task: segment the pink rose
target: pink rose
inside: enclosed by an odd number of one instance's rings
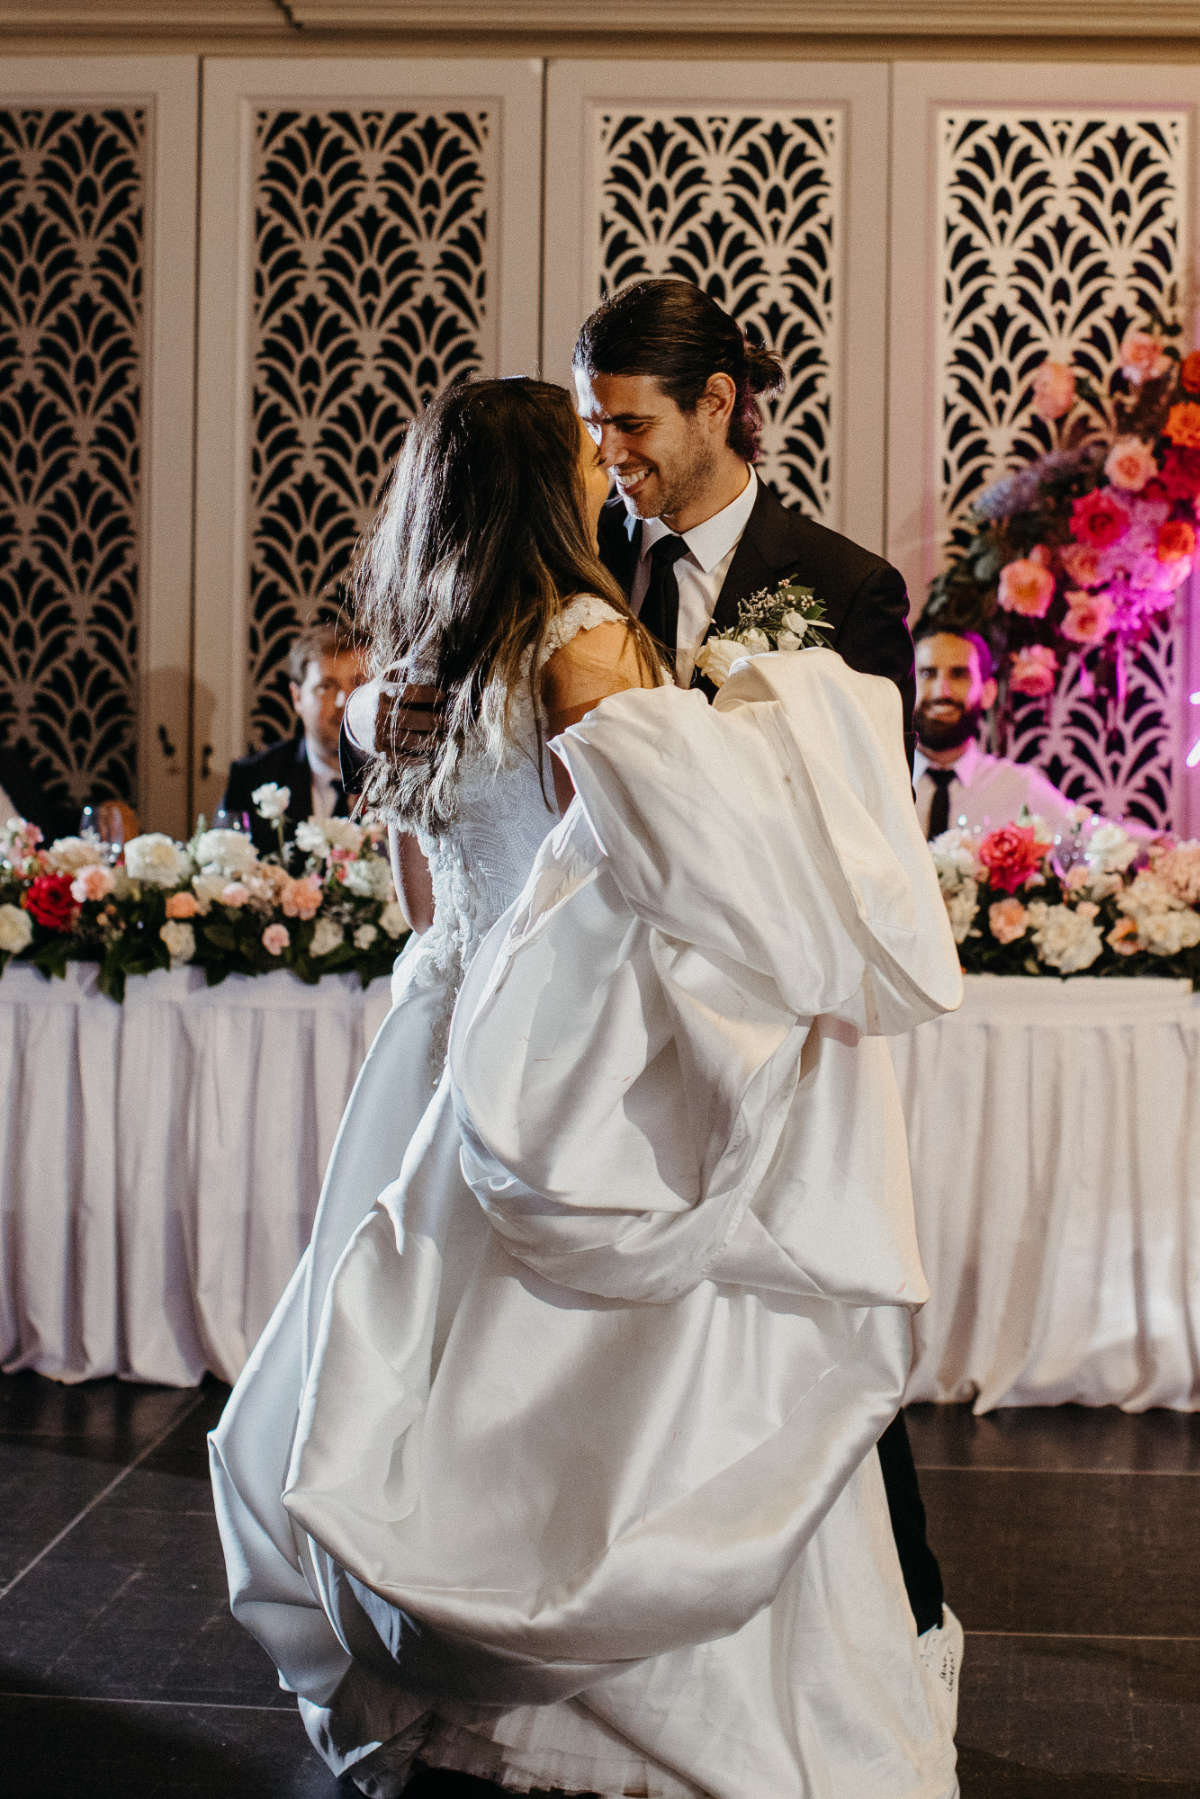
[[[1075,500],[1072,505],[1071,526],[1072,533],[1078,542],[1102,549],[1121,540],[1126,534],[1131,523],[1129,511],[1109,489],[1096,489]]]
[[[1062,634],[1071,641],[1089,647],[1101,642],[1111,629],[1115,610],[1111,597],[1105,592],[1093,593],[1074,591],[1066,595],[1068,611],[1061,625]]]
[[[249,889],[243,883],[234,881],[227,884],[221,891],[218,897],[221,904],[234,909],[240,909],[246,905],[251,897]]]
[[[316,876],[308,875],[288,881],[282,892],[280,902],[285,915],[311,921],[320,908],[322,897],[322,884]]]
[[[1118,351],[1122,373],[1126,379],[1136,385],[1159,378],[1170,367],[1170,358],[1164,353],[1160,339],[1145,331],[1134,330],[1127,333]]]
[[[71,895],[80,904],[101,901],[111,893],[115,884],[115,878],[110,868],[102,865],[91,865],[79,870],[71,884]]]
[[[1033,379],[1033,410],[1044,419],[1055,420],[1065,415],[1075,401],[1075,377],[1070,365],[1048,360],[1039,367]]]
[[[1012,691],[1032,698],[1046,698],[1055,690],[1058,672],[1058,661],[1054,650],[1046,645],[1037,644],[1020,649],[1013,653],[1010,664],[1010,686]]]
[[[1010,562],[1001,570],[998,592],[998,602],[1004,609],[1027,617],[1040,618],[1044,616],[1054,595],[1055,585],[1053,574],[1041,561],[1031,556]]]
[[[1065,571],[1075,586],[1085,588],[1100,585],[1105,578],[1101,553],[1091,545],[1071,542],[1060,551],[1060,560]]]
[[[988,911],[989,927],[994,938],[1000,943],[1006,945],[1015,941],[1025,934],[1028,923],[1028,912],[1019,900],[1011,895],[1003,900],[992,904]]]
[[[1104,472],[1113,486],[1129,493],[1139,493],[1150,480],[1158,474],[1158,467],[1153,454],[1147,444],[1137,437],[1127,437],[1116,440],[1104,463]]]
[[[1011,895],[1031,876],[1040,871],[1045,846],[1038,841],[1034,828],[1027,825],[1010,824],[997,828],[983,837],[978,846],[977,855],[986,872],[990,884]]]
[[[271,956],[279,956],[287,949],[290,943],[290,935],[287,927],[279,923],[273,923],[265,928],[261,937],[262,945]]]
[[[199,904],[194,894],[188,891],[181,891],[168,896],[165,909],[167,918],[177,920],[189,920],[199,912]]]

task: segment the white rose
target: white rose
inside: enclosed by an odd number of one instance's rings
[[[1084,848],[1085,858],[1089,866],[1103,873],[1119,872],[1125,869],[1138,853],[1141,845],[1116,824],[1106,822],[1100,824],[1088,835]]]
[[[325,956],[341,945],[345,939],[342,927],[329,918],[318,918],[314,927],[310,953],[316,957]]]
[[[192,883],[192,891],[196,899],[201,914],[207,914],[213,904],[219,900],[227,884],[226,877],[219,873],[203,873],[196,876]]]
[[[54,871],[74,874],[84,867],[98,865],[104,860],[104,847],[97,841],[91,841],[75,836],[67,836],[56,841],[46,853],[47,864]]]
[[[306,855],[324,855],[328,846],[324,830],[320,822],[314,819],[308,819],[297,824],[294,835],[294,841],[297,848]]]
[[[252,791],[252,801],[261,817],[269,821],[275,821],[284,817],[291,798],[290,790],[287,786],[274,783],[267,783]]]
[[[384,901],[391,895],[391,875],[389,865],[380,858],[369,858],[350,863],[344,867],[344,886],[351,894],[364,899]]]
[[[402,906],[398,900],[393,900],[384,906],[379,919],[380,927],[388,937],[394,940],[405,934],[410,929],[409,922]]]
[[[258,864],[258,854],[250,837],[239,831],[227,829],[212,829],[202,834],[196,841],[194,852],[196,862],[203,871],[222,875],[229,879],[238,878],[250,872]]]
[[[741,644],[730,638],[711,638],[702,645],[696,655],[696,667],[717,689],[725,683],[736,662],[744,658],[746,652]]]
[[[29,914],[21,908],[3,903],[0,907],[0,951],[12,955],[18,954],[29,945],[33,937],[33,927]]]
[[[159,935],[168,950],[172,964],[182,964],[191,960],[195,952],[195,938],[192,926],[185,921],[167,920],[160,928]]]
[[[795,633],[785,628],[778,631],[776,639],[776,646],[779,651],[789,652],[801,650],[803,643],[802,638]]]
[[[168,836],[161,833],[148,833],[134,837],[125,845],[124,856],[126,870],[131,879],[150,885],[164,887],[178,886],[188,879],[192,866],[189,854]]]
[[[802,613],[794,609],[790,609],[783,614],[781,623],[784,630],[802,639],[806,636],[809,622]]]
[[[1074,908],[1068,905],[1048,905],[1043,902],[1030,909],[1030,916],[1036,927],[1033,932],[1033,941],[1043,962],[1065,974],[1079,972],[1090,966],[1103,951],[1103,939],[1101,931],[1094,922],[1095,910],[1093,906]]]
[[[970,933],[977,911],[978,885],[973,879],[965,879],[954,893],[944,893],[943,896],[955,942],[960,945]]]
[[[362,828],[350,819],[336,816],[332,816],[321,823],[325,837],[331,848],[351,851],[357,855],[362,846],[364,835]]]
[[[772,647],[770,638],[766,633],[752,626],[740,634],[743,655],[754,656],[770,653]]]
[[[364,951],[370,949],[380,933],[375,926],[368,923],[364,923],[355,929],[353,941],[357,949]]]

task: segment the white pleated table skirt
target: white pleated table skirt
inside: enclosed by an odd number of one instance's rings
[[[0,1362],[71,1381],[104,1375],[190,1386],[207,1371],[235,1379],[304,1248],[341,1113],[368,1045],[389,1005],[388,984],[333,975],[308,988],[286,972],[207,987],[194,970],[131,979],[123,1007],[96,993],[94,968],[77,964],[63,983],[11,966],[0,981]],[[1068,1403],[1200,1407],[1200,1006],[1184,982],[970,978],[962,1010],[892,1044],[909,1130],[919,1232],[933,1299],[919,1316],[910,1398],[996,1406]]]

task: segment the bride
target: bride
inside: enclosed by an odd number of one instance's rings
[[[947,1714],[924,1679],[872,1447],[904,1385],[909,1307],[923,1297],[886,1049],[879,1036],[953,1004],[957,968],[919,833],[912,848],[894,692],[823,651],[766,659],[726,685],[716,708],[665,683],[649,641],[599,563],[593,528],[607,485],[563,391],[529,380],[452,387],[413,425],[364,562],[375,667],[416,671],[430,727],[410,736],[415,689],[380,717],[375,794],[402,823],[397,870],[420,932],[400,958],[392,1008],[363,1067],[332,1155],[310,1246],[233,1393],[212,1442],[214,1488],[235,1613],[268,1650],[326,1762],[371,1795],[452,1792],[463,1774],[507,1790],[666,1799],[950,1798],[957,1790]]]

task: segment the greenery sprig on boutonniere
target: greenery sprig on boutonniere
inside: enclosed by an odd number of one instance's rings
[[[703,676],[718,688],[724,683],[736,661],[774,651],[794,651],[814,646],[815,633],[832,629],[825,615],[825,607],[810,588],[789,577],[772,589],[760,588],[739,601],[736,626],[710,635],[697,653],[696,667]]]

